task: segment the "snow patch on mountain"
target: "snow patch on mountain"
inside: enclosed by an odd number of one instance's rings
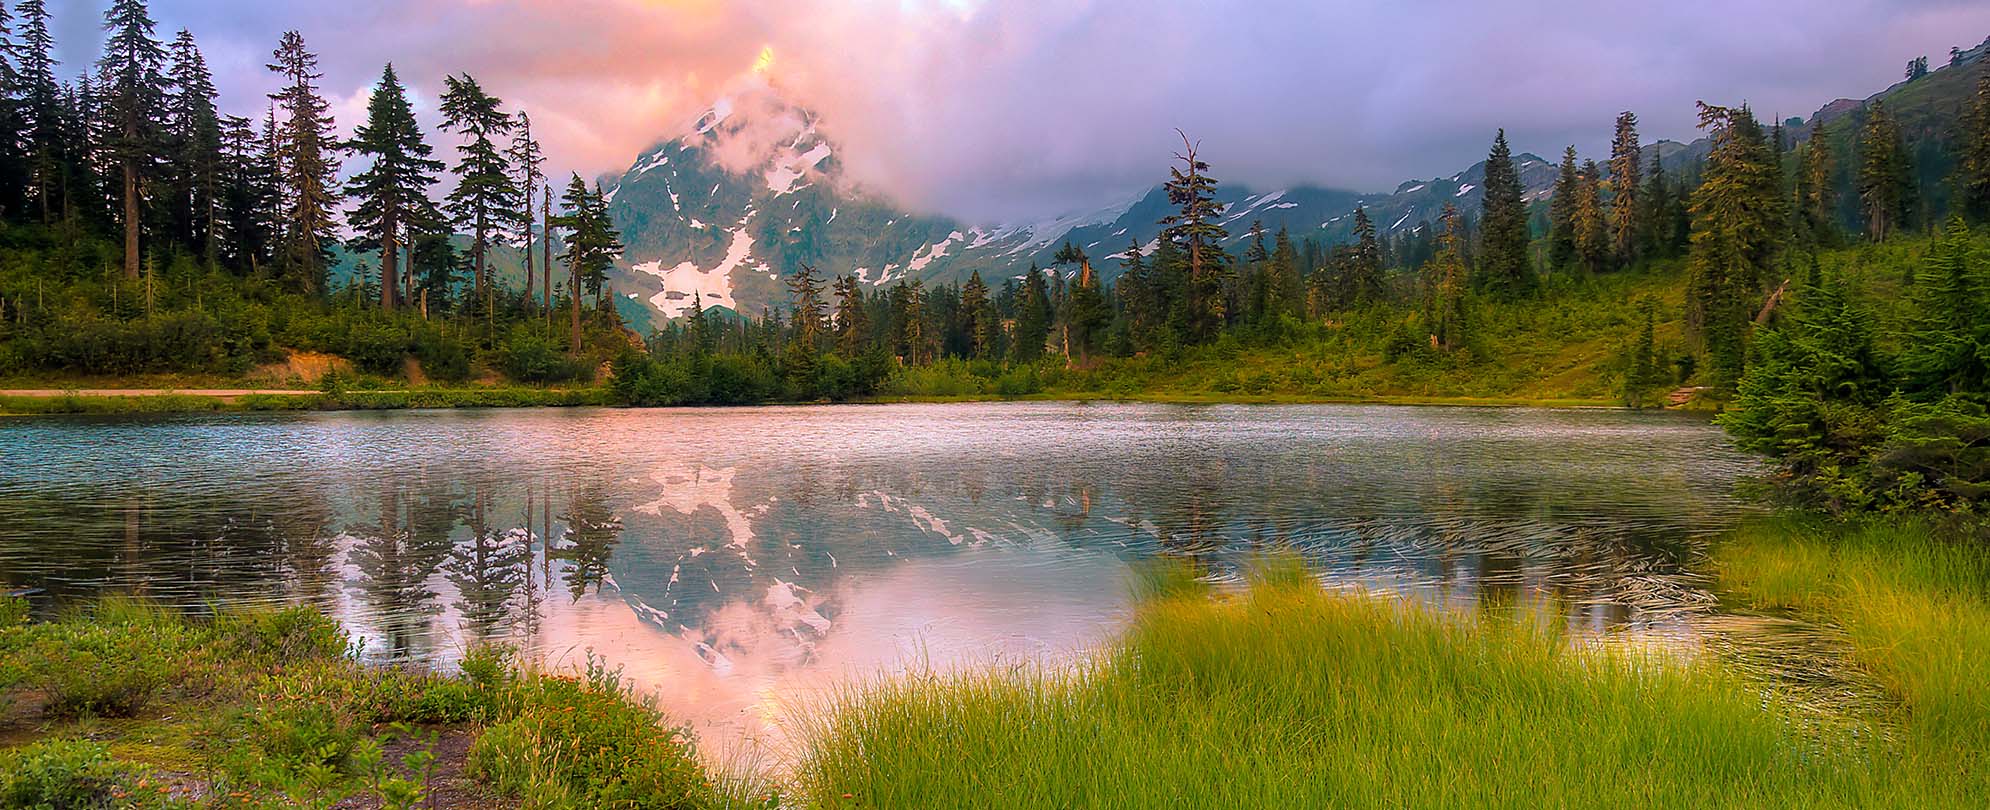
[[[807,152],[783,162],[766,172],[767,187],[777,196],[796,190],[794,186],[795,182],[804,176],[832,154],[831,148],[826,142],[817,144]]]
[[[915,256],[908,264],[909,272],[917,273],[921,271],[936,259],[946,256],[952,243],[965,240],[966,236],[961,231],[953,231],[944,239],[929,246],[929,249]]]
[[[658,277],[664,289],[649,298],[649,303],[668,318],[678,318],[690,309],[694,293],[707,308],[718,304],[738,311],[738,304],[734,298],[731,275],[734,269],[744,266],[750,260],[754,238],[742,227],[731,231],[732,238],[725,257],[719,265],[709,270],[702,269],[692,261],[685,261],[664,271],[659,260],[632,265],[632,270]],[[758,268],[765,271],[766,263],[761,263]]]

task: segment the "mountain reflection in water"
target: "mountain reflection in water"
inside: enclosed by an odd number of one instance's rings
[[[1681,635],[1710,599],[1689,571],[1701,537],[1726,527],[1744,510],[1728,493],[1752,467],[1706,422],[1667,414],[1340,406],[1186,406],[1029,403],[680,410],[534,410],[37,419],[0,422],[0,585],[45,587],[53,603],[104,592],[139,593],[199,611],[215,604],[313,603],[347,623],[370,659],[449,662],[469,643],[501,640],[546,663],[575,664],[591,649],[657,693],[666,709],[727,746],[765,733],[789,703],[854,680],[914,667],[1064,659],[1109,637],[1128,609],[1131,571],[1150,557],[1187,555],[1221,578],[1266,549],[1297,550],[1329,586],[1358,587],[1446,604],[1529,603],[1584,630]]]

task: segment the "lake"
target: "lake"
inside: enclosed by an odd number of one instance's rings
[[[137,593],[200,611],[215,605],[309,602],[346,623],[371,660],[447,663],[477,640],[510,642],[538,661],[572,666],[591,651],[630,674],[720,751],[751,751],[793,704],[848,682],[918,668],[1065,660],[1109,638],[1127,614],[1134,573],[1157,556],[1189,557],[1221,581],[1270,550],[1302,555],[1328,587],[1356,587],[1449,606],[1527,604],[1581,632],[1685,640],[1714,601],[1693,569],[1705,539],[1752,510],[1731,495],[1736,481],[1758,469],[1703,418],[1661,413],[1362,406],[1194,406],[1058,403],[1005,403],[640,410],[584,409],[6,419],[0,429],[0,586],[45,588],[38,610],[99,593]]]

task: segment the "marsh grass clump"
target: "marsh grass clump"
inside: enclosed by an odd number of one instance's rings
[[[1894,707],[1890,725],[1906,734],[1912,751],[1938,754],[1938,766],[1986,792],[1990,787],[1990,636],[1990,547],[1960,528],[1922,518],[1895,516],[1837,522],[1819,518],[1787,517],[1750,524],[1732,534],[1715,552],[1714,563],[1730,599],[1752,609],[1788,612],[1843,629],[1857,665],[1887,691]]]
[[[1124,636],[1088,666],[1058,671],[1014,669],[880,682],[853,691],[801,722],[806,743],[797,778],[805,800],[824,806],[913,807],[1310,807],[1383,805],[1401,807],[1815,807],[1932,795],[1915,775],[1889,772],[1864,744],[1838,729],[1800,728],[1758,690],[1707,664],[1579,644],[1526,615],[1460,616],[1366,595],[1325,592],[1291,562],[1270,561],[1249,574],[1246,592],[1220,598],[1149,590]]]
[[[502,792],[522,799],[529,808],[621,807],[663,810],[714,806],[716,794],[711,780],[699,766],[687,733],[667,726],[662,715],[649,702],[636,698],[622,682],[619,674],[591,656],[582,676],[525,673],[507,679],[500,698],[502,718],[482,733],[469,752],[468,769]]]

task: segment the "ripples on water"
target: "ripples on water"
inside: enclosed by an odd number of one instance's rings
[[[1067,656],[1108,636],[1126,611],[1130,567],[1156,555],[1191,555],[1220,577],[1266,549],[1297,549],[1327,583],[1458,605],[1490,600],[1535,604],[1582,630],[1678,634],[1711,600],[1688,571],[1701,537],[1729,526],[1743,509],[1729,494],[1751,465],[1701,419],[1621,412],[1335,406],[1217,407],[1035,403],[680,410],[514,410],[0,421],[0,585],[45,587],[53,602],[104,592],[136,592],[191,607],[307,601],[342,619],[376,659],[446,661],[476,639],[506,640],[549,662],[571,661],[591,647],[658,691],[674,712],[722,735],[750,736],[781,712],[782,701],[848,679],[908,664]]]

